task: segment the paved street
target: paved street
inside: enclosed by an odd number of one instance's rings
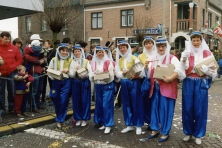
[[[105,136],[103,132],[96,128],[94,128],[93,117],[92,113],[92,119],[88,122],[88,126],[84,127],[72,127],[70,123],[70,118],[66,122],[67,126],[63,128],[63,133],[55,130],[56,126],[55,123],[35,128],[30,128],[23,132],[11,135],[6,135],[0,138],[0,147],[11,147],[22,148],[29,147],[44,148],[51,147],[49,148],[60,147],[68,148],[77,147],[91,147],[95,148],[102,147],[100,148],[113,147],[141,148],[146,147],[167,147],[174,148],[185,147],[189,148],[194,147],[210,147],[208,148],[217,147],[222,147],[222,129],[221,118],[222,112],[221,108],[222,100],[222,78],[216,78],[209,92],[209,108],[207,130],[207,134],[203,137],[201,145],[196,145],[193,139],[188,142],[183,142],[182,139],[184,135],[182,131],[181,116],[181,89],[179,90],[179,94],[178,99],[176,105],[174,118],[169,140],[162,143],[158,143],[158,138],[147,140],[146,138],[149,132],[144,125],[143,130],[143,135],[136,135],[134,130],[133,132],[122,134],[119,132],[125,127],[122,114],[122,110],[116,109],[115,112],[115,124],[112,129],[111,134],[106,135]]]

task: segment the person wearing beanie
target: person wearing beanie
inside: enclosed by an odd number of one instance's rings
[[[38,113],[40,113],[41,112],[37,109],[44,109],[45,107],[41,105],[40,98],[42,92],[43,86],[43,77],[39,77],[45,72],[46,61],[44,59],[44,55],[41,45],[40,39],[38,35],[36,35],[34,39],[34,37],[31,38],[35,40],[33,40],[31,41],[30,46],[26,46],[25,49],[24,58],[26,62],[25,68],[26,66],[26,71],[34,77],[35,77],[34,81],[33,81],[30,93],[32,101],[31,100],[32,106],[31,111]],[[23,112],[26,112],[26,107],[25,104],[22,108]],[[28,95],[27,97],[26,94],[23,101],[26,101],[27,104]]]
[[[90,112],[91,102],[91,86],[90,81],[88,76],[88,72],[90,69],[89,61],[86,59],[85,58],[84,52],[80,45],[77,45],[73,46],[73,59],[70,65],[69,75],[71,79],[72,83],[72,89],[71,87],[72,93],[72,97],[73,113],[73,117],[76,121],[76,126],[80,126],[81,125],[83,127],[87,125],[87,121],[90,120],[91,116]],[[78,73],[77,71],[81,69],[83,68],[87,71],[82,72],[84,73]]]
[[[49,76],[52,80],[52,87],[50,90],[50,98],[52,98],[55,110],[56,116],[55,121],[57,122],[56,125],[56,126],[58,130],[62,130],[62,124],[64,123],[66,116],[68,108],[69,98],[70,91],[71,87],[71,82],[70,78],[66,78],[63,80],[59,80]],[[56,54],[54,58],[50,61],[48,69],[52,69],[56,71],[59,71],[65,74],[68,74],[69,72],[70,65],[72,61],[72,60],[70,57],[68,49],[68,45],[62,42],[56,50]]]
[[[42,41],[42,40],[39,35],[40,34],[33,34],[30,36],[30,40],[28,45],[26,46],[31,47],[31,43],[33,40],[37,40]]]
[[[101,46],[97,46],[95,52],[94,50],[93,58],[91,64],[91,70],[89,74],[90,81],[94,81],[95,85],[96,103],[94,115],[94,121],[96,125],[104,125],[99,128],[100,130],[104,130],[104,134],[109,134],[111,130],[111,128],[114,124],[114,85],[113,81],[114,79],[114,67],[112,61],[110,61],[105,52]],[[107,81],[103,80],[94,79],[94,77],[102,73],[107,73],[109,74],[109,78]]]
[[[33,52],[33,56],[41,57],[40,56],[40,52],[42,52],[42,47],[39,45],[41,44],[39,40],[33,40],[31,43],[31,48]],[[34,64],[35,63],[32,63],[28,61],[27,60],[25,67],[26,67],[26,71],[29,72]]]

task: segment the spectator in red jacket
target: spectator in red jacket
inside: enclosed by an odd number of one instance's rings
[[[0,68],[1,77],[6,77],[11,79],[9,80],[7,80],[8,100],[8,107],[10,112],[13,111],[14,105],[14,83],[13,79],[16,72],[16,70],[17,66],[21,65],[23,60],[22,61],[22,57],[18,48],[14,46],[10,43],[11,36],[9,32],[3,31],[0,35],[0,56],[4,61],[4,63]],[[4,79],[0,78],[0,110],[6,111],[5,110],[5,93],[6,79]]]
[[[35,34],[31,36],[30,40],[33,40],[31,44],[31,46],[26,46],[25,49],[24,58],[27,63],[26,66],[28,66],[28,72],[30,74],[35,78],[32,84],[31,83],[30,91],[32,106],[31,110],[34,112],[39,113],[41,112],[37,109],[43,109],[46,107],[42,106],[41,105],[40,100],[40,96],[42,92],[43,86],[43,77],[41,76],[43,73],[46,65],[46,61],[44,61],[44,54],[45,53],[41,52],[42,48],[40,45],[41,44],[36,44],[32,43],[38,40],[41,40],[39,36],[40,35]],[[32,37],[35,36],[35,38]],[[38,53],[35,52],[38,51]]]

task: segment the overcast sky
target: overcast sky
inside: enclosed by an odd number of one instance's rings
[[[9,31],[11,32],[12,40],[18,37],[18,19],[16,16],[15,18],[5,19],[4,20],[0,20],[0,31]]]

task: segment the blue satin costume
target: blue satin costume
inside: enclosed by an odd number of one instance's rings
[[[150,124],[151,120],[151,98],[149,98],[149,94],[147,94],[149,93],[145,94],[142,96],[144,108],[144,122],[148,124]],[[142,80],[144,80],[143,78]]]
[[[144,125],[144,118],[143,101],[141,95],[141,84],[140,79],[133,79],[135,80],[125,79],[123,78],[121,81],[121,93],[123,108],[123,112],[125,124],[127,126],[135,126],[140,127]]]
[[[52,89],[49,91],[51,91],[50,96],[52,99],[54,104],[56,116],[55,120],[58,122],[63,123],[65,120],[68,108],[69,96],[69,94],[71,86],[71,80],[68,78],[64,80],[52,80]]]
[[[97,124],[102,124],[106,127],[109,127],[114,125],[114,82],[111,82],[107,84],[95,84],[96,102],[96,104],[94,114],[94,122]]]
[[[151,98],[151,103],[152,101],[151,108],[151,121],[150,126],[152,130],[156,131],[160,130],[161,134],[164,135],[169,135],[169,133],[171,129],[174,113],[175,104],[176,100],[171,98],[165,97],[161,95],[160,90],[159,84],[155,82],[155,84],[152,97]]]
[[[91,87],[90,80],[88,78],[84,79],[78,79],[74,78],[73,80],[72,78],[72,99],[73,111],[74,115],[73,116],[75,120],[90,120],[91,116],[90,114],[91,98]]]
[[[212,79],[205,79],[207,83],[207,84],[204,83],[202,78],[194,78],[188,77],[183,80],[182,97],[182,114],[183,132],[187,135],[192,135],[197,138],[203,137],[205,135],[206,131],[207,120],[208,104],[208,89]],[[205,86],[208,85],[207,87]]]

